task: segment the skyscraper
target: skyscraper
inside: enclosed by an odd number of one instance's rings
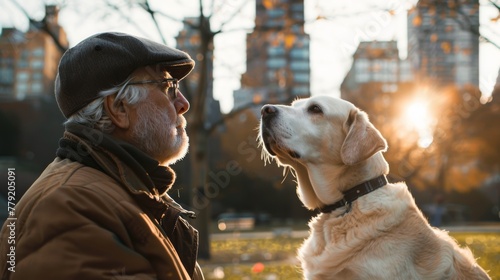
[[[253,32],[247,35],[247,71],[243,74],[241,82],[241,89],[234,91],[234,109],[248,104],[264,101],[273,103],[286,101],[298,96],[310,96],[310,75],[309,54],[310,38],[304,31],[304,0],[256,0],[256,11],[255,28]]]
[[[447,85],[452,84],[462,87],[466,85],[479,86],[479,4],[478,0],[421,0],[416,7],[409,12],[408,19],[408,57],[420,80],[431,79],[441,85]]]
[[[353,62],[352,67],[341,86],[342,97],[347,97],[343,95],[353,94],[363,85],[371,83],[376,83],[380,84],[381,88],[384,92],[393,92],[397,90],[400,83],[408,82],[412,80],[413,76],[409,61],[399,59],[399,52],[396,41],[372,41],[368,42],[361,42],[353,57]]]

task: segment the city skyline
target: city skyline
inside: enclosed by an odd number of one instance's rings
[[[379,40],[397,40],[400,56],[406,56],[405,32],[401,26],[406,24],[406,11],[413,1],[402,4],[388,4],[391,8],[390,12],[383,10],[363,13],[353,18],[339,16],[338,19],[311,21],[315,18],[330,13],[335,8],[334,4],[319,0],[317,1],[306,1],[305,8],[306,25],[305,32],[311,36],[311,95],[330,94],[340,96],[340,85],[351,66],[353,55],[360,41]],[[215,42],[214,97],[220,101],[223,112],[228,112],[232,107],[232,93],[234,89],[240,88],[240,78],[245,70],[245,31],[253,28],[252,23],[255,16],[252,10],[253,1],[246,4],[243,14],[238,20],[238,31],[216,36]],[[60,24],[67,30],[70,47],[88,35],[110,29],[127,32],[141,36],[145,36],[131,26],[121,24],[121,28],[106,26],[105,21],[100,25],[77,24],[79,18],[74,8],[70,7],[60,13]],[[480,88],[487,94],[493,87],[496,80],[500,63],[500,50],[488,43],[480,42]],[[168,28],[164,28],[168,44],[175,46],[174,39],[182,28],[182,23],[169,21]],[[22,30],[22,17],[17,16],[17,22],[5,22],[10,17],[4,17],[1,23],[4,28],[9,24]],[[180,15],[189,16],[189,11],[183,10],[187,7],[178,7],[172,10]],[[493,14],[484,12],[485,7],[481,6],[481,23]],[[353,13],[352,5],[346,8],[346,14]],[[195,12],[194,5],[190,2],[189,10]],[[137,18],[146,17],[137,13]],[[11,4],[9,11],[14,9]],[[368,3],[366,0],[358,3]],[[229,61],[231,67],[226,67]],[[226,10],[230,7],[224,6]]]

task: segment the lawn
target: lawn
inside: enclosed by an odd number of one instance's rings
[[[285,280],[301,279],[300,265],[295,258],[297,248],[301,245],[303,238],[296,238],[279,237],[271,239],[229,239],[212,241],[211,252],[213,258],[209,261],[199,261],[202,267],[207,280],[216,279],[240,280],[242,279]],[[489,271],[491,278],[500,280],[500,233],[449,233],[463,246],[468,246],[472,251],[478,260],[478,262],[485,270]]]
[[[500,233],[450,233],[462,246],[466,246],[470,248],[476,258],[478,258],[478,262],[489,274],[492,279],[500,280]]]

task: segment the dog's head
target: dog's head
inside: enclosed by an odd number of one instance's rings
[[[318,96],[293,102],[291,106],[279,105],[266,105],[262,107],[261,114],[262,115],[259,135],[264,154],[277,160],[278,164],[291,167],[295,172],[298,182],[298,196],[307,208],[314,209],[330,204],[342,198],[342,192],[363,181],[368,177],[388,173],[388,167],[380,152],[387,150],[387,143],[376,128],[370,123],[366,114],[347,101],[327,96]]]

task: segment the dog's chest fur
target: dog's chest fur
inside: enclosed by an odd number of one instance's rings
[[[418,246],[413,240],[406,238],[407,230],[407,225],[401,226],[408,221],[408,217],[413,217],[419,225],[414,225],[419,230],[429,230],[423,217],[415,205],[412,197],[404,184],[391,184],[360,198],[352,204],[352,208],[347,214],[343,208],[328,214],[321,214],[313,219],[310,223],[311,234],[299,251],[299,256],[307,279],[391,279],[391,275],[402,275],[402,270],[411,269],[413,259],[404,255],[413,251],[413,247]]]

